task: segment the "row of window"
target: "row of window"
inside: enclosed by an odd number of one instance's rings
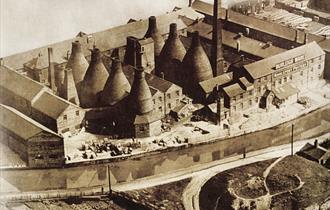
[[[244,103],[243,102],[238,105],[238,106],[236,105],[233,106],[233,110],[236,111],[238,107],[240,107],[240,109],[244,109]],[[251,98],[248,102],[248,105],[251,106],[252,106],[253,102],[253,101]],[[255,103],[258,103],[258,97],[255,98]]]
[[[50,154],[49,156],[48,154],[48,158],[54,159],[58,159],[58,155],[54,154]],[[35,159],[38,160],[43,160],[44,158],[44,156],[39,154],[35,156]]]
[[[75,110],[75,115],[78,116],[80,115],[80,113],[78,109],[76,112]],[[67,115],[63,115],[63,120],[67,120]]]

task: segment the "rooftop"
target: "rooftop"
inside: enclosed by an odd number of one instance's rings
[[[199,83],[199,84],[206,94],[212,92],[215,87],[223,85],[231,81],[233,76],[232,72],[228,72],[230,73],[227,73],[220,75],[216,77],[211,78],[211,79],[200,82]]]
[[[145,78],[147,82],[150,87],[155,89],[158,90],[163,93],[167,92],[170,88],[178,85],[176,85],[169,81],[163,79],[159,77],[152,74],[146,73],[145,74]],[[123,71],[124,73],[131,85],[133,84],[134,76],[134,71],[135,71],[134,67],[133,67],[129,65],[125,65],[124,67],[123,65]]]
[[[319,160],[321,158],[327,153],[327,150],[325,148],[318,146],[316,147],[312,144],[308,143],[298,152],[301,153],[302,153],[308,156]]]
[[[0,66],[0,87],[5,89],[11,92],[16,95],[21,97],[31,102],[33,98],[43,89],[44,89],[44,86],[33,80],[27,77],[22,75],[14,70],[6,66]]]
[[[264,59],[244,66],[244,67],[250,74],[254,79],[260,78],[270,74],[274,72],[273,68],[278,64],[286,60],[288,60],[299,56],[304,55],[304,60],[308,60],[325,54],[325,53],[319,45],[315,42],[312,42],[307,44],[284,52]]]
[[[32,107],[42,113],[54,119],[57,119],[69,106],[73,106],[77,107],[77,106],[65,100],[50,93],[46,91],[43,91],[41,95],[33,102]]]
[[[285,51],[286,50],[281,48],[273,45],[269,45],[267,48],[265,43],[240,35],[236,34],[226,30],[222,30],[222,36],[223,40],[222,40],[224,45],[234,49],[237,49],[237,44],[239,41],[240,45],[240,51],[244,52],[248,54],[262,58],[264,58],[272,56],[280,53]],[[210,41],[212,40],[212,25],[203,22],[199,22],[197,23],[192,25],[187,29],[191,32],[194,31],[198,31],[200,32],[200,36]]]
[[[285,99],[297,93],[299,93],[299,88],[298,90],[295,86],[294,88],[291,84],[286,84],[281,87],[274,90],[274,94],[280,99]]]
[[[241,88],[241,86],[237,83],[230,85],[223,88],[224,91],[230,98],[238,95],[245,92],[245,90]]]
[[[1,116],[0,125],[6,129],[14,133],[18,136],[25,140],[29,140],[30,138],[35,136],[45,131],[45,132],[50,133],[56,136],[58,136],[58,135],[49,129],[25,115],[13,108],[2,104],[0,104],[0,110]]]
[[[121,47],[126,45],[126,36],[132,36],[142,38],[146,33],[148,25],[148,20],[139,20],[141,21],[131,22],[127,24],[111,28],[110,29],[94,33],[56,43],[24,52],[5,57],[3,59],[4,64],[15,69],[22,69],[24,64],[34,59],[40,55],[41,63],[48,63],[47,47],[53,47],[53,61],[57,63],[63,63],[67,58],[67,54],[71,49],[71,43],[77,40],[82,44],[85,57],[90,55],[89,49],[92,49],[94,42],[102,52],[111,49]],[[173,12],[158,16],[157,21],[158,29],[161,34],[167,34],[169,31],[169,27],[170,23],[176,23],[179,31],[187,27],[179,17],[184,16],[194,20],[202,18],[201,14],[197,13],[191,8],[187,7]]]

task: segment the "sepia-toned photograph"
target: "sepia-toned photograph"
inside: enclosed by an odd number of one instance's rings
[[[0,210],[330,210],[330,0],[0,0]]]

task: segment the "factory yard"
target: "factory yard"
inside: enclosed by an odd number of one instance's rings
[[[142,154],[148,152],[174,147],[184,146],[190,144],[196,144],[215,140],[220,138],[231,137],[240,135],[268,128],[293,119],[299,116],[326,105],[330,103],[330,85],[325,83],[320,83],[319,87],[299,95],[299,97],[306,97],[310,99],[309,105],[305,105],[297,103],[285,106],[284,108],[278,109],[275,108],[268,112],[261,109],[249,111],[235,123],[231,124],[226,120],[220,125],[215,125],[210,122],[200,121],[197,122],[187,121],[178,124],[169,129],[158,136],[145,138],[133,139],[111,139],[111,136],[96,135],[82,131],[77,135],[69,138],[65,138],[65,151],[66,163],[71,163],[105,159],[123,157],[128,157],[132,155]],[[223,129],[223,124],[228,125],[228,129]]]

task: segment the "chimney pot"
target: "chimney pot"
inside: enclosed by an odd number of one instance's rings
[[[317,149],[318,145],[318,141],[317,138],[314,142],[314,145]]]
[[[177,37],[177,24],[175,23],[171,23],[170,25],[170,29],[169,36],[174,38]]]

